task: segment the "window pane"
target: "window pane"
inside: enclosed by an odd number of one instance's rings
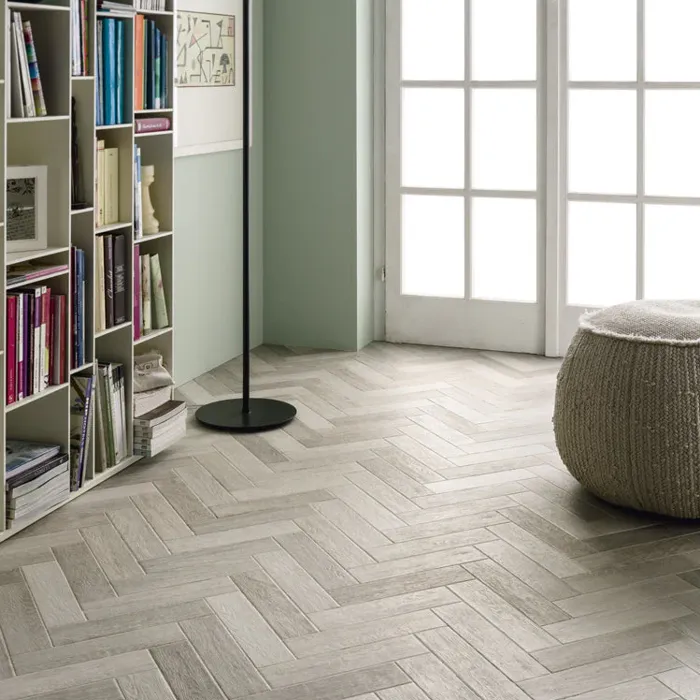
[[[700,196],[700,91],[649,90],[646,95],[646,195],[683,196]]]
[[[535,80],[537,76],[537,6],[535,0],[472,0],[472,24],[471,29],[472,51],[472,79],[477,80]]]
[[[580,193],[613,194],[635,194],[637,189],[637,97],[634,91],[588,90],[571,90],[569,113],[569,191]]]
[[[442,297],[465,297],[465,206],[463,197],[451,197],[404,195],[402,203],[402,293],[408,295]]]
[[[646,29],[646,61],[645,65],[646,79],[653,82],[671,81],[680,82],[700,81],[700,43],[697,38],[700,27],[700,3],[696,0],[646,0]]]
[[[579,81],[632,81],[637,79],[637,0],[569,0],[569,79]]]
[[[535,200],[515,200],[492,198],[474,198],[472,206],[472,296],[476,298],[520,302],[537,302],[537,209]]]
[[[405,88],[403,92],[402,123],[402,186],[409,187],[463,188],[465,175],[464,146],[465,124],[464,90],[451,88]]]
[[[534,191],[536,187],[537,169],[537,138],[536,91],[532,89],[474,89],[472,95],[472,186],[477,189],[518,190]]]
[[[569,209],[567,258],[568,304],[576,306],[606,306],[636,299],[636,206],[632,204],[619,204],[570,202]]]
[[[698,262],[700,258],[700,207],[686,206],[664,206],[650,205],[645,208],[645,297],[649,299],[700,299],[700,274],[698,274]]]
[[[465,76],[465,29],[464,0],[402,0],[402,76],[404,80],[463,80]]]

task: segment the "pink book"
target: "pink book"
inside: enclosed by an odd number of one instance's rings
[[[140,250],[140,245],[134,245],[134,259],[133,264],[134,272],[133,295],[133,317],[134,339],[138,341],[141,337],[141,273]]]
[[[6,321],[7,325],[7,376],[6,399],[7,406],[13,403],[17,400],[17,348],[16,344],[17,332],[17,297],[11,296],[7,296],[7,317]]]
[[[20,293],[17,298],[17,311],[16,315],[17,319],[16,330],[16,351],[17,355],[16,374],[17,400],[25,399],[26,391],[25,344],[27,343],[27,336],[26,329],[28,309],[26,305],[26,294]]]
[[[171,127],[171,120],[166,117],[151,117],[149,118],[141,118],[135,120],[135,129],[136,133],[145,133],[163,131],[168,131]]]

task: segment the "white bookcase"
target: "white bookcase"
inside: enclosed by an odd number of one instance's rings
[[[71,288],[69,271],[31,282],[45,284],[57,293],[68,296],[66,364],[67,377],[76,372],[95,370],[97,360],[123,363],[126,372],[127,418],[130,456],[132,452],[133,357],[153,348],[163,355],[165,364],[172,373],[174,360],[174,296],[173,292],[174,210],[173,202],[174,148],[175,0],[168,0],[166,12],[137,11],[155,22],[169,40],[171,64],[168,71],[170,105],[165,109],[134,112],[134,20],[130,17],[118,16],[126,25],[125,125],[96,127],[96,27],[98,16],[115,16],[96,11],[96,0],[89,0],[89,76],[71,77],[71,0],[45,0],[40,4],[6,1],[0,16],[0,85],[4,115],[0,122],[0,161],[4,168],[21,165],[48,165],[48,249],[30,253],[8,253],[6,243],[6,187],[2,187],[0,214],[0,244],[5,262],[0,283],[7,291],[6,266],[18,261],[59,262],[71,264],[70,246],[74,245],[85,250],[87,274],[85,366],[71,368],[70,298]],[[0,441],[12,438],[60,443],[69,452],[70,388],[67,382],[5,407],[0,427]],[[11,83],[9,31],[12,11],[21,11],[22,19],[31,21],[48,116],[33,118],[9,118],[9,102]],[[127,323],[96,333],[96,237],[109,231],[127,235]],[[171,328],[157,330],[135,342],[133,328],[133,246],[139,244],[141,253],[159,253]],[[97,139],[105,140],[107,147],[118,147],[120,164],[120,223],[97,229],[94,202],[96,159],[95,152]],[[149,190],[161,233],[134,240],[133,215],[134,206],[133,153],[135,141],[141,148],[143,165],[155,165],[155,181]],[[83,194],[90,206],[81,210],[71,210],[71,97],[76,97],[76,115]],[[68,502],[139,460],[133,455],[114,467],[101,471],[95,455],[95,427],[93,423],[84,486],[64,502]],[[161,116],[171,118],[172,130],[136,135],[133,121],[140,116]],[[6,290],[0,306],[2,348],[1,396],[6,404]],[[24,528],[5,529],[5,467],[3,460],[3,487],[0,497],[0,542]],[[41,514],[37,520],[64,503]]]

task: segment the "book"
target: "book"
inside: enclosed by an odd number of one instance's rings
[[[98,19],[102,27],[103,40],[102,40],[103,74],[102,90],[104,103],[104,125],[113,125],[117,123],[117,102],[116,98],[117,86],[117,45],[117,37],[116,20],[111,18]]]
[[[104,148],[104,155],[105,161],[104,172],[105,183],[104,222],[105,226],[119,222],[119,148]]]
[[[25,352],[26,337],[27,315],[27,308],[24,294],[20,292],[17,296],[17,331],[16,342],[17,364],[16,374],[17,392],[17,399],[22,400],[27,394],[26,375]]]
[[[43,512],[48,507],[54,504],[56,498],[60,495],[65,499],[69,494],[69,475],[68,470],[64,470],[48,482],[21,497],[16,500],[10,497],[7,506],[7,519],[12,520]]]
[[[124,103],[125,54],[125,26],[123,21],[116,21],[116,63],[115,89],[116,115],[116,123],[120,124],[124,123],[124,116],[125,112]]]
[[[36,51],[31,24],[31,21],[24,21],[23,25],[26,50],[34,102],[36,116],[47,116],[47,112]]]
[[[10,33],[11,91],[10,112],[9,116],[16,118],[21,118],[27,116],[22,83],[20,50],[15,29],[15,22],[13,18]]]
[[[76,491],[84,481],[84,472],[87,455],[88,444],[88,434],[91,422],[91,411],[94,379],[93,374],[72,376],[70,380],[71,397],[70,418],[70,433],[71,491]]]
[[[60,445],[22,440],[10,439],[6,439],[6,452],[5,471],[8,476],[15,476],[31,469],[39,464],[52,458],[60,452]]]
[[[68,264],[46,264],[31,262],[24,262],[10,265],[7,270],[7,285],[20,285],[26,283],[43,276],[52,275],[68,271]]]
[[[135,133],[148,133],[166,131],[171,128],[171,120],[167,117],[151,117],[147,118],[137,118],[135,121]]]
[[[20,529],[32,523],[41,513],[45,513],[64,502],[70,494],[68,486],[68,481],[66,478],[66,484],[63,490],[56,493],[51,499],[44,502],[37,507],[37,511],[32,511],[23,516],[18,517],[13,513],[8,515],[6,526],[8,530]]]
[[[144,15],[136,15],[134,22],[135,26],[134,65],[134,110],[142,110],[144,106],[143,81],[144,77]]]
[[[133,420],[134,430],[149,431],[171,420],[186,411],[187,406],[185,401],[179,401],[171,400],[164,403],[155,409]]]
[[[154,62],[153,91],[154,92],[153,101],[153,108],[157,109],[161,109],[161,96],[160,92],[161,82],[161,50],[162,46],[161,39],[161,33],[157,26],[155,26],[154,45]]]
[[[96,101],[96,121],[98,126],[105,125],[104,92],[104,29],[102,21],[97,21],[97,49],[96,53],[97,59]]]
[[[8,295],[6,301],[6,329],[7,349],[6,372],[6,405],[14,404],[17,399],[17,379],[16,375],[17,365],[17,349],[16,345],[17,331],[17,297],[13,295]]]
[[[106,316],[106,328],[111,328],[115,325],[114,290],[114,261],[113,238],[111,234],[104,235],[104,258],[105,280],[104,292]]]
[[[163,33],[161,33],[161,59],[160,82],[160,108],[163,109],[167,108],[169,96],[168,91],[169,63],[168,41],[167,36]]]
[[[106,330],[106,296],[105,291],[106,287],[105,268],[105,255],[104,236],[97,236],[96,241],[96,288],[97,292],[96,297],[96,320],[97,332]]]
[[[142,417],[162,405],[172,400],[172,386],[168,386],[134,394],[134,406],[133,415],[137,418]]]
[[[97,203],[96,207],[97,221],[97,226],[101,227],[106,224],[105,217],[105,140],[97,140],[97,147],[96,182],[96,193]]]
[[[5,483],[6,491],[11,491],[20,496],[36,487],[41,485],[41,478],[46,476],[46,480],[52,478],[47,475],[55,475],[64,471],[68,468],[69,457],[66,454],[60,453],[54,457],[40,463],[33,468],[7,478]]]
[[[127,291],[126,280],[126,239],[124,234],[118,234],[113,238],[114,246],[114,270],[113,274],[114,286],[114,324],[118,325],[126,322],[127,318],[127,304],[126,295]]]
[[[142,206],[142,191],[141,168],[141,149],[136,143],[134,146],[134,239],[140,239],[143,235]]]
[[[14,38],[17,48],[21,80],[22,92],[23,117],[36,117],[36,111],[31,81],[22,20],[20,12],[14,12],[12,25]]]
[[[168,328],[169,322],[161,269],[159,254],[155,254],[150,256],[151,270],[151,292],[152,296],[155,320],[153,327],[157,329]]]
[[[98,384],[97,389],[98,402],[99,402],[98,412],[100,416],[99,424],[104,442],[104,461],[102,465],[102,469],[112,467],[117,463],[116,458],[114,434],[114,424],[112,416],[113,408],[111,382],[111,369],[108,363],[99,362],[97,369]]]
[[[142,304],[141,285],[140,244],[135,244],[133,254],[133,273],[134,277],[133,286],[133,324],[134,340],[139,340],[142,334],[141,323]]]
[[[143,303],[142,304],[143,311],[142,318],[143,333],[146,334],[152,330],[151,283],[151,266],[149,254],[144,254],[141,258],[141,267],[142,269],[141,282]]]

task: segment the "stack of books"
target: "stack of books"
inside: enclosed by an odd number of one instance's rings
[[[97,432],[98,454],[97,464],[100,471],[117,465],[128,456],[124,365],[117,363],[98,362],[96,394],[97,404]]]
[[[97,18],[97,79],[96,83],[97,121],[98,126],[121,124],[125,122],[125,94],[126,76],[125,55],[127,26],[125,20],[109,18]]]
[[[65,295],[55,295],[48,287],[39,285],[23,288],[7,295],[6,308],[7,349],[6,356],[6,401],[8,405],[38,393],[53,385],[60,385],[66,382],[66,327],[67,300]]]
[[[87,459],[89,454],[90,438],[92,433],[95,384],[94,376],[91,372],[72,376],[70,380],[71,399],[70,412],[70,491],[76,491],[84,485]]]
[[[19,527],[66,500],[70,493],[69,460],[67,454],[62,454],[60,445],[39,443],[8,439],[6,447],[6,524],[8,529]]]
[[[102,13],[107,13],[119,16],[133,16],[135,12],[135,8],[129,4],[125,4],[116,0],[98,0],[98,11]]]
[[[119,222],[119,149],[115,147],[106,148],[104,140],[98,140],[96,147],[95,192],[97,226],[101,227]]]
[[[72,76],[89,76],[89,52],[88,48],[89,44],[88,19],[88,0],[71,0],[71,13],[72,35],[71,55],[72,71]]]
[[[87,273],[85,252],[73,246],[71,250],[72,260],[72,271],[71,275],[72,297],[71,321],[72,337],[72,348],[71,367],[75,369],[83,366],[86,361],[85,347],[86,343],[86,277]]]
[[[28,20],[23,22],[19,12],[12,12],[12,21],[10,31],[11,92],[10,101],[10,116],[17,118],[22,118],[48,116],[45,102],[31,24]]]
[[[134,0],[134,6],[139,10],[162,11],[160,12],[166,11],[166,0]]]
[[[187,415],[186,405],[185,401],[174,401],[170,400],[153,411],[134,419],[134,454],[145,457],[153,457],[169,447],[185,436]]]
[[[147,18],[142,15],[135,15],[135,36],[134,59],[135,74],[134,81],[134,110],[152,110],[165,109],[169,107],[170,94],[169,86],[170,72],[170,49],[167,37],[157,26],[155,21]]]
[[[105,234],[96,237],[97,245],[96,250],[97,264],[96,287],[96,324],[98,332],[127,322],[127,282],[126,277],[127,243],[125,234]]]
[[[163,283],[159,254],[140,254],[140,245],[135,245],[134,250],[134,339],[138,340],[155,329],[163,329],[169,327],[169,319]]]

